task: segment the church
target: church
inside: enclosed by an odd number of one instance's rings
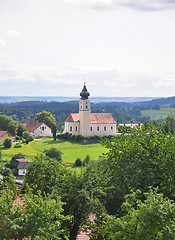
[[[64,133],[79,134],[84,135],[82,136],[95,135],[116,135],[116,122],[111,113],[91,113],[90,104],[90,100],[89,98],[90,94],[87,90],[85,83],[80,94],[81,97],[79,101],[79,113],[70,113],[66,120],[65,121]]]

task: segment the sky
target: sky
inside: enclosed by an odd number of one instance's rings
[[[101,96],[106,97],[168,97],[175,96],[175,0],[29,0],[0,0],[0,96],[64,96],[71,97],[78,96],[85,81],[88,90],[93,97]]]

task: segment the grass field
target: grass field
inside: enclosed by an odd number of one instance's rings
[[[14,143],[13,146],[9,149],[5,149],[2,145],[0,148],[1,153],[2,151],[2,156],[4,160],[11,160],[12,156],[16,154],[21,153],[25,154],[26,161],[27,160],[32,160],[38,153],[42,153],[44,150],[49,148],[54,147],[58,149],[63,153],[62,155],[62,159],[64,163],[74,163],[76,159],[77,158],[81,158],[82,160],[89,154],[91,159],[96,160],[104,153],[106,153],[108,150],[103,147],[100,143],[90,144],[77,143],[61,140],[54,141],[53,138],[46,137],[38,140],[33,141],[28,144],[22,144],[22,148],[14,148]]]
[[[142,110],[141,113],[142,116],[146,116],[150,117],[150,120],[164,120],[167,116],[167,115],[171,114],[175,116],[175,108],[162,108],[159,110]]]

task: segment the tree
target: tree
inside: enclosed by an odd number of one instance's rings
[[[60,151],[54,147],[52,147],[52,148],[44,150],[45,155],[50,158],[54,158],[58,160],[59,161],[61,161],[62,160],[61,153],[62,155],[61,151]]]
[[[144,193],[145,199],[141,201],[141,192],[138,190],[130,194],[125,197],[126,201],[122,205],[122,209],[125,214],[121,217],[111,216],[105,214],[98,219],[95,224],[91,224],[91,235],[90,240],[97,239],[116,240],[114,239],[123,240],[130,240],[137,239],[135,240],[146,239],[158,239],[162,240],[167,239],[175,239],[175,222],[174,218],[175,210],[175,203],[168,198],[164,198],[162,193],[158,193],[157,189],[154,190],[150,189],[148,193]]]
[[[175,130],[175,116],[172,115],[168,115],[166,118],[165,124],[164,128],[167,133],[170,131],[172,134]]]
[[[81,167],[83,164],[82,160],[80,159],[82,158],[77,158],[74,164],[75,167]]]
[[[3,181],[1,183],[1,189],[9,187],[8,188],[15,190],[13,191],[16,191],[16,179],[12,173],[11,169],[6,167],[4,167],[1,172],[1,173],[3,176]]]
[[[27,184],[35,192],[39,190],[44,194],[44,193],[48,194],[46,193],[58,192],[61,187],[63,186],[64,182],[65,179],[68,173],[66,172],[68,172],[67,168],[60,163],[60,162],[55,159],[51,159],[43,154],[36,156],[34,160],[30,165],[27,170],[28,170],[25,176],[24,182],[23,187],[24,185],[24,191],[27,187]]]
[[[20,124],[19,125],[17,131],[17,135],[20,137],[22,137],[23,132],[27,131],[27,129],[24,125]]]
[[[10,117],[11,116],[0,115],[0,130],[8,131],[9,132],[13,135],[15,136],[17,131],[18,125],[19,124]]]
[[[90,161],[90,156],[88,154],[85,159],[83,161],[83,165],[87,165]]]
[[[101,173],[99,173],[99,178],[104,176],[100,175],[107,171],[106,181],[108,181],[108,186],[110,186],[106,191],[103,202],[107,210],[110,214],[115,214],[119,213],[120,206],[124,200],[124,196],[130,192],[130,188],[134,190],[139,189],[147,193],[149,186],[158,187],[163,194],[173,200],[175,200],[174,191],[175,193],[175,171],[174,173],[175,165],[175,153],[174,149],[175,143],[175,139],[173,135],[165,133],[161,125],[156,128],[150,124],[147,128],[138,126],[138,128],[133,130],[133,134],[123,134],[119,137],[115,137],[111,140],[104,140],[103,145],[110,150],[106,155],[106,158],[101,163]]]
[[[22,133],[22,137],[28,142],[29,142],[34,140],[34,138],[29,131],[25,131]]]
[[[92,175],[90,173],[86,174],[86,168],[80,173],[73,170],[62,165],[57,160],[49,158],[43,155],[38,155],[35,159],[30,165],[27,172],[25,176],[24,185],[23,191],[26,191],[28,184],[33,192],[41,191],[42,195],[45,195],[45,193],[51,193],[55,195],[60,195],[62,201],[66,203],[63,207],[65,216],[71,215],[72,219],[68,226],[70,233],[69,240],[75,240],[80,228],[86,221],[88,219],[89,213],[91,213],[95,202],[91,196],[90,189],[90,182],[87,183],[87,177]]]
[[[43,199],[43,197],[40,193],[32,194],[29,190],[25,195],[17,196],[16,192],[13,191],[8,188],[0,191],[0,239],[10,239],[21,240],[25,237],[32,239],[41,239],[45,240],[50,239],[68,239],[68,232],[66,228],[65,222],[71,218],[62,216],[63,209],[62,208],[63,204],[60,200],[60,196],[54,196],[46,194]]]
[[[56,141],[56,121],[52,114],[51,113],[46,111],[42,111],[42,112],[37,113],[35,118],[34,121],[42,122],[46,124],[46,125],[52,129],[53,136]]]
[[[7,148],[11,148],[12,144],[12,140],[10,138],[6,138],[3,143],[4,147]]]

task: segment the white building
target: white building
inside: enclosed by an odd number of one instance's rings
[[[50,127],[48,127],[45,123],[39,122],[33,122],[29,123],[25,123],[23,124],[27,129],[35,138],[47,136],[52,136],[52,132]]]
[[[16,160],[18,163],[17,168],[19,177],[20,176],[24,176],[26,174],[28,166],[32,163],[31,162],[24,159],[16,159]]]
[[[116,135],[116,122],[111,113],[91,113],[90,106],[90,101],[88,97],[90,96],[89,91],[88,93],[85,83],[83,89],[80,94],[81,98],[79,101],[79,113],[70,113],[66,120],[65,119],[65,124],[64,133],[69,132],[67,133],[78,134],[82,134],[83,136],[94,135]]]

